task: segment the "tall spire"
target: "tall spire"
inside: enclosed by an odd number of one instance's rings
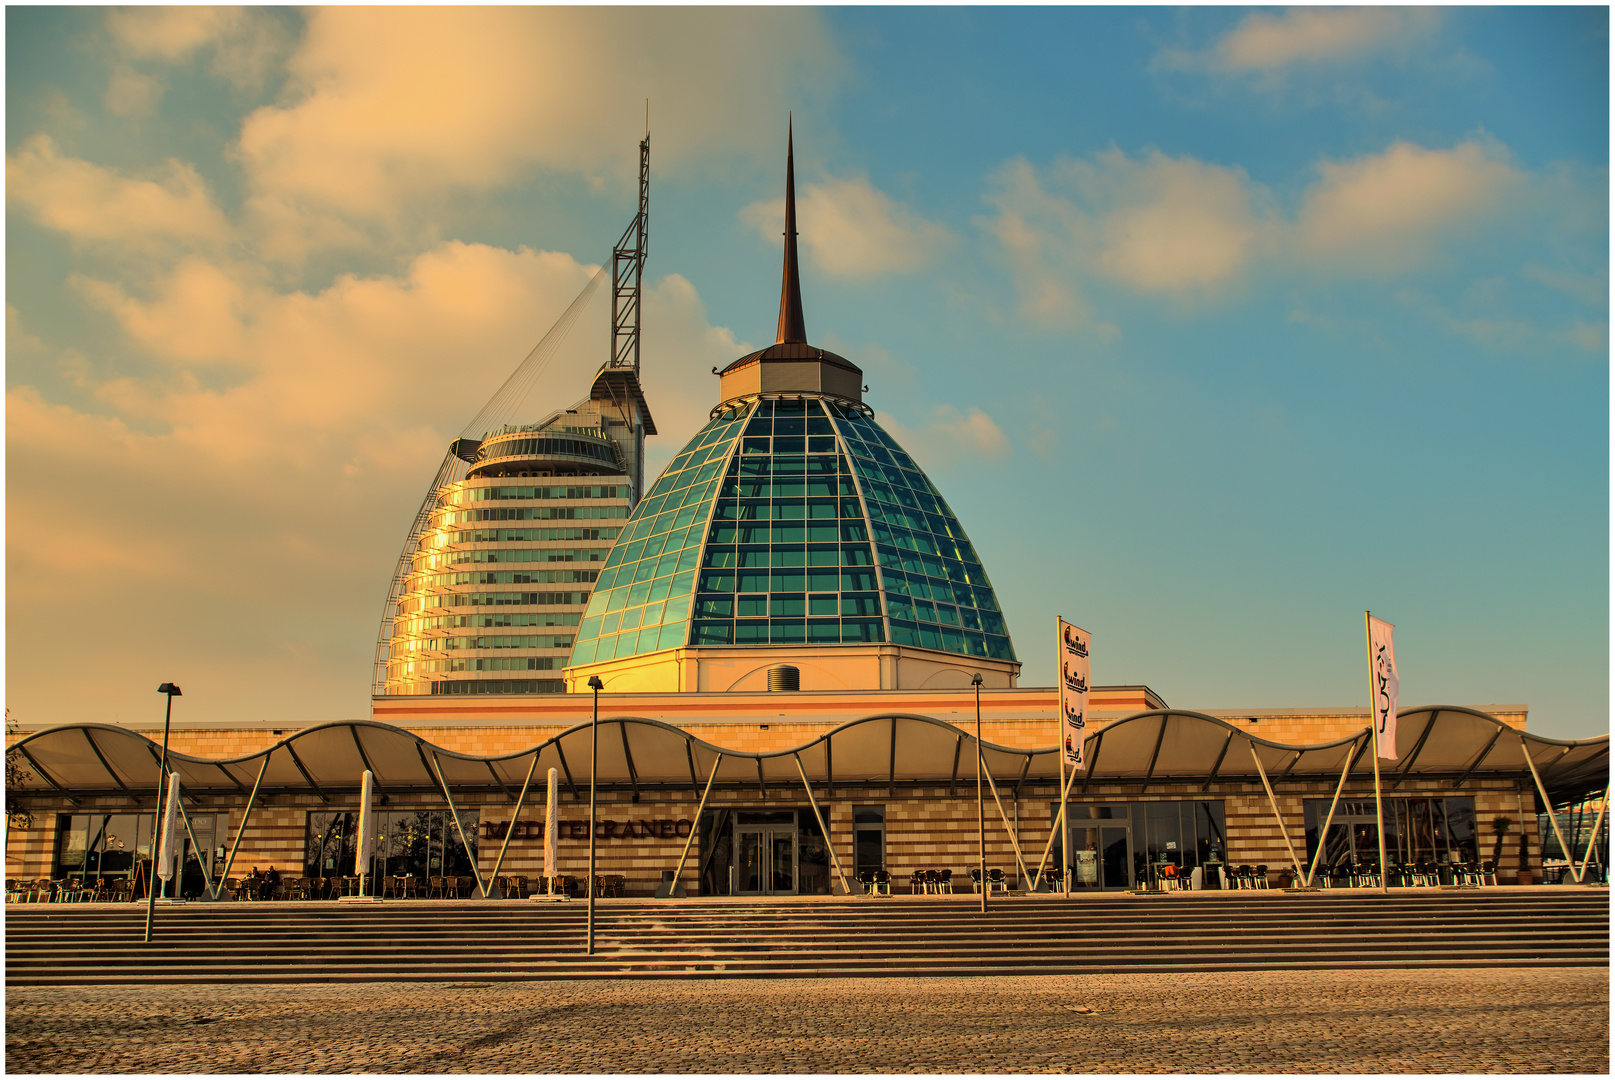
[[[800,288],[796,240],[796,226],[794,196],[794,154],[793,137],[788,120],[788,136],[784,260],[780,309],[776,343],[807,343]]]

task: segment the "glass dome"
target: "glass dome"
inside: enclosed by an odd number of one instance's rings
[[[688,646],[827,646],[883,642],[1013,662],[1014,652],[988,577],[957,519],[926,475],[861,405],[809,394],[758,398],[725,406],[685,447],[641,501],[605,563],[580,626],[569,667]]]

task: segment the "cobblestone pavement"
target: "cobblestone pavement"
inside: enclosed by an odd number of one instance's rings
[[[5,1069],[33,1073],[483,1073],[510,1072],[627,1073],[1273,1073],[1608,1073],[1609,1069],[1609,970],[1604,968],[1494,969],[1012,977],[996,979],[715,980],[155,987],[7,988]]]

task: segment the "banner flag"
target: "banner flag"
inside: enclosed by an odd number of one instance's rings
[[[1058,660],[1061,725],[1064,760],[1076,770],[1086,770],[1084,745],[1090,674],[1089,648],[1090,634],[1060,618],[1058,622]]]
[[[547,772],[547,792],[544,835],[544,876],[547,883],[546,892],[552,894],[556,891],[554,883],[558,868],[558,856],[557,833],[559,792],[558,787],[559,771],[552,767]]]
[[[1378,758],[1397,761],[1396,729],[1399,682],[1394,652],[1393,625],[1369,615],[1368,628],[1373,720],[1375,727]]]
[[[170,773],[161,829],[157,860],[157,876],[165,882],[175,876],[175,867],[180,855],[182,824],[179,805],[180,793],[180,775],[177,771]]]
[[[372,811],[373,773],[368,769],[362,772],[359,815],[357,827],[358,839],[354,873],[358,876],[368,875],[374,851],[375,827]]]

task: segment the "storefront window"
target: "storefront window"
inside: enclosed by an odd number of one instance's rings
[[[80,814],[59,816],[57,853],[52,875],[57,878],[78,877],[86,879],[136,876],[137,865],[142,879],[150,856],[155,816],[151,814]],[[216,877],[222,871],[228,815],[190,813],[189,819],[200,853],[182,831],[184,864],[179,888],[184,896],[200,896],[205,887],[201,859],[210,858],[209,872]]]
[[[370,875],[400,875],[424,878],[435,876],[474,876],[477,854],[479,811],[460,812],[461,829],[455,829],[453,817],[445,810],[417,811],[379,811],[371,817],[377,831],[372,848]],[[357,814],[352,812],[322,812],[309,813],[305,851],[305,875],[313,877],[354,876],[357,847]]]
[[[1066,844],[1056,837],[1056,866],[1068,849],[1071,857],[1065,862],[1073,890],[1127,889],[1156,879],[1169,864],[1175,874],[1186,875],[1196,867],[1204,867],[1212,882],[1217,882],[1226,847],[1224,805],[1221,800],[1157,801],[1109,804],[1069,804],[1067,813]]]
[[[1422,862],[1446,863],[1478,861],[1473,797],[1391,798],[1382,801],[1386,834],[1386,857],[1393,864],[1410,865]],[[1373,799],[1341,800],[1336,808],[1327,835],[1322,839],[1323,855],[1318,860],[1319,867],[1379,862],[1379,836]],[[1304,802],[1308,861],[1317,854],[1320,843],[1319,832],[1329,813],[1330,799],[1312,799]]]

